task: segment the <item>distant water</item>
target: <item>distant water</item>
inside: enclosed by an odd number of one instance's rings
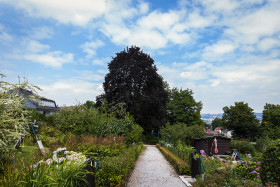
[[[202,120],[207,123],[210,124],[212,121],[213,120],[217,117],[220,118],[222,118],[223,114],[224,113],[211,114],[207,113],[205,114],[201,114]],[[262,113],[254,113],[256,116],[258,120],[262,120]]]

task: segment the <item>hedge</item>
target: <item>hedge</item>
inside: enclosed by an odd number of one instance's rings
[[[144,149],[144,147],[141,143],[141,145],[135,145],[130,147],[124,151],[124,152],[117,156],[105,158],[104,160],[100,161],[100,167],[97,173],[96,172],[97,181],[99,186],[125,186],[132,171],[134,167],[135,163],[137,159]]]
[[[190,174],[191,170],[190,169],[190,165],[186,162],[183,160],[179,158],[169,151],[163,147],[158,144],[156,145],[157,147],[168,161],[174,168],[178,174],[182,175],[183,174]]]

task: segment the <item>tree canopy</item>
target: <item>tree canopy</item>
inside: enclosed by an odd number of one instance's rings
[[[262,124],[267,124],[271,125],[275,127],[280,127],[280,105],[270,104],[266,104],[264,107],[262,120]]]
[[[179,141],[180,141],[184,144],[188,144],[189,145],[191,144],[191,140],[195,138],[201,138],[205,137],[205,133],[202,125],[195,125],[188,127],[186,124],[182,123],[177,123],[172,125],[168,124],[164,127],[160,129],[160,133],[163,139],[168,142],[175,144]]]
[[[168,98],[169,100],[166,106],[166,117],[167,121],[171,124],[178,123],[185,123],[187,126],[198,125],[202,124],[203,122],[201,118],[200,112],[202,108],[202,103],[200,102],[196,102],[194,98],[193,97],[193,93],[191,89],[184,90],[176,88],[173,88],[173,89],[169,91],[169,96]]]
[[[247,103],[241,102],[235,102],[235,105],[229,107],[227,106],[223,108],[224,113],[222,117],[223,125],[226,128],[230,130],[234,130],[235,137],[236,136],[246,138],[253,138],[257,135],[259,127],[258,121],[254,113],[253,114],[253,109],[249,107]]]
[[[280,105],[268,104],[267,103],[264,107],[262,119],[262,124],[261,128],[262,136],[264,137],[268,137],[272,139],[276,139],[279,138],[280,134]]]
[[[157,73],[157,69],[152,58],[147,54],[142,52],[139,47],[133,46],[129,48],[116,54],[116,55],[108,65],[109,73],[105,77],[105,81],[103,85],[105,93],[97,97],[97,107],[102,99],[106,99],[108,103],[124,103],[127,111],[134,116],[136,122],[142,126],[146,130],[163,125],[164,110],[167,99],[167,94],[164,88],[162,78]]]
[[[217,127],[221,127],[222,125],[222,119],[217,117],[211,122],[211,125],[213,130]]]

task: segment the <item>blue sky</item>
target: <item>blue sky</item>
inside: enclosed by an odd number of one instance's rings
[[[53,99],[60,105],[72,105],[89,100],[95,100],[95,97],[103,92],[102,84],[105,76],[108,72],[107,65],[117,52],[124,50],[126,46],[137,45],[153,58],[158,69],[158,73],[173,87],[193,90],[195,99],[203,103],[203,113],[215,113],[222,112],[222,107],[232,105],[238,101],[244,101],[257,112],[262,112],[265,103],[280,104],[280,0],[242,0],[238,1],[230,0],[152,0],[148,1],[142,0],[35,0],[0,0],[0,73],[7,75],[5,81],[17,82],[18,76],[27,78],[30,83],[40,86],[43,90],[40,94],[48,98]]]

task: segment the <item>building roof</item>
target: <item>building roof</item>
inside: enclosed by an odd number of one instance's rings
[[[215,131],[222,130],[222,127],[217,127],[214,129]]]
[[[16,90],[12,90],[11,93],[16,93],[22,96],[24,99],[23,103],[24,107],[30,108],[38,110],[47,111],[59,111],[60,109],[57,105],[55,101],[42,97],[36,96],[35,94],[28,90],[22,89],[18,89]]]
[[[205,131],[207,137],[212,136],[214,136],[219,135],[219,132],[215,131],[213,131],[209,129],[208,130],[207,128],[203,130]]]

